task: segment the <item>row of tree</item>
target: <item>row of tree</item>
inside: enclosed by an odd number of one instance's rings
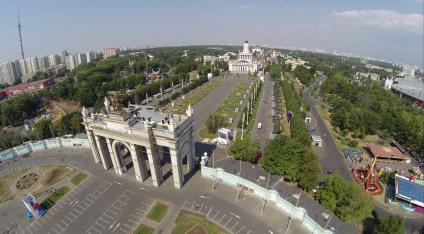
[[[290,120],[291,137],[280,135],[278,136],[267,145],[265,149],[265,158],[263,161],[263,168],[272,174],[283,176],[286,181],[298,182],[300,187],[308,191],[312,190],[318,183],[321,170],[318,157],[312,152],[309,132],[304,122],[304,114],[301,110],[302,99],[296,91],[292,83],[286,80],[282,81],[279,81],[282,88],[287,110],[292,113],[292,117]]]
[[[394,136],[401,140],[404,144],[415,151],[420,154],[424,154],[424,118],[423,111],[404,100],[397,97],[392,93],[385,90],[380,84],[369,79],[354,82],[351,73],[346,76],[346,72],[339,71],[331,74],[328,78],[322,85],[321,91],[330,105],[331,119],[332,125],[343,131],[351,132],[353,137],[364,137],[370,134],[377,134],[384,137]]]
[[[54,122],[50,120],[45,119],[41,119],[35,123],[30,131],[18,129],[16,131],[8,130],[4,130],[0,132],[0,151],[4,150],[23,143],[24,142],[34,140],[40,140],[48,138],[57,137],[70,134],[75,134],[82,133],[84,129],[81,123],[82,121],[82,117],[80,112],[72,112],[61,117],[58,121]]]

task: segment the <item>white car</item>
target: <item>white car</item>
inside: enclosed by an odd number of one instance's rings
[[[258,127],[257,125],[258,129],[261,129],[262,125],[262,123],[258,123]]]

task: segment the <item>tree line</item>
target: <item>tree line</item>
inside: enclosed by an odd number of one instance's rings
[[[286,104],[287,111],[293,113],[293,117],[290,121],[290,125],[291,137],[279,135],[266,146],[265,151],[265,158],[263,161],[263,168],[272,174],[280,175],[287,181],[298,182],[300,187],[308,191],[312,190],[317,185],[321,170],[318,157],[312,152],[310,136],[309,131],[304,121],[305,113],[301,111],[302,101],[301,96],[297,93],[293,83],[287,80],[277,81],[282,88]]]
[[[367,135],[376,134],[384,138],[393,136],[397,138],[409,148],[420,154],[424,154],[424,118],[423,111],[413,105],[408,101],[401,99],[383,88],[379,83],[366,79],[359,81],[354,81],[351,74],[339,71],[331,74],[322,85],[321,94],[326,97],[326,101],[330,104],[331,120],[332,125],[338,128],[345,134],[350,131],[353,138],[363,138]]]

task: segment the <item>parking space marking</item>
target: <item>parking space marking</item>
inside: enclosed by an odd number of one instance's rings
[[[95,225],[103,227],[98,229],[102,232],[106,232],[107,230],[105,229],[111,230],[113,227],[115,229],[112,230],[116,230],[118,226],[114,227],[114,226],[117,222],[117,218],[119,218],[119,212],[123,210],[122,209],[120,209],[129,204],[128,202],[134,198],[136,194],[134,192],[127,190],[121,193],[121,194],[106,210],[87,230],[86,232],[90,234],[92,229]]]

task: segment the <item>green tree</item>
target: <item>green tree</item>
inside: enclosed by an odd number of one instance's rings
[[[377,218],[377,223],[372,233],[375,234],[384,234],[388,233],[395,234],[401,234],[405,233],[404,220],[402,217],[398,216],[390,216],[386,218]]]
[[[32,129],[32,134],[33,138],[41,140],[42,139],[50,138],[54,136],[54,131],[52,123],[50,120],[42,119],[41,119],[35,123]]]
[[[246,135],[242,141],[240,138],[236,139],[234,143],[230,146],[230,150],[229,148],[230,155],[234,157],[234,159],[251,162],[254,163],[256,159],[257,154],[259,150],[259,146],[257,142],[253,142],[251,138],[250,137]]]
[[[303,176],[300,176],[299,181],[299,186],[308,192],[318,185],[319,179],[319,177],[321,173],[321,168],[319,160],[317,155],[315,155],[310,149],[306,151],[304,156],[302,160],[302,164],[300,170],[300,174]]]
[[[208,117],[206,125],[209,133],[216,133],[219,128],[227,126],[227,122],[226,122],[224,117],[216,112]]]
[[[272,174],[283,176],[285,180],[289,181],[293,181],[297,179],[299,175],[300,171],[300,167],[302,160],[302,156],[304,152],[304,148],[302,144],[295,139],[292,139],[286,136],[281,135],[276,138],[268,144],[265,148],[265,158],[263,164],[264,169]]]
[[[343,221],[352,223],[360,221],[365,218],[370,216],[373,207],[373,203],[371,197],[364,192],[361,188],[354,184],[350,184],[343,179],[340,175],[336,174],[331,175],[327,176],[323,184],[316,194],[315,193],[315,198],[326,208],[332,211]]]

